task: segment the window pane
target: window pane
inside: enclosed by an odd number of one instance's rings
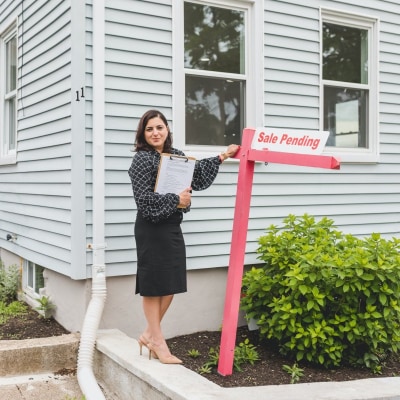
[[[223,79],[186,76],[186,96],[185,100],[186,110],[186,144],[209,145],[228,145],[232,143],[240,144],[241,137],[241,133],[244,127],[243,105],[244,103],[244,83],[240,81],[235,81]]]
[[[323,79],[328,80],[368,84],[368,31],[334,24],[324,23],[323,26]]]
[[[368,91],[344,88],[329,87],[325,87],[324,100],[324,130],[328,130],[330,134],[327,142],[327,146],[343,147],[350,148],[366,148],[368,145],[367,141],[368,135],[367,111],[368,107]]]
[[[236,10],[222,8],[185,2],[184,7],[184,44],[185,48],[184,59],[184,64],[185,68],[223,72],[244,74],[244,61],[245,57],[244,40],[244,12]]]
[[[5,102],[6,112],[6,128],[8,132],[8,150],[15,150],[16,146],[16,101],[15,96]]]
[[[43,288],[44,286],[44,280],[43,273],[44,269],[43,267],[39,265],[35,265],[35,284],[34,289],[36,293],[39,293],[39,289]]]
[[[31,288],[33,288],[34,284],[33,280],[34,270],[34,264],[30,262],[28,262],[27,265],[27,286]]]
[[[16,57],[17,51],[16,38],[15,36],[9,40],[6,44],[6,89],[7,93],[16,89],[16,67],[17,55]]]

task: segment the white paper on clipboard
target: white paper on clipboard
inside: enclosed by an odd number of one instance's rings
[[[195,158],[166,153],[162,153],[158,171],[157,179],[154,191],[161,194],[171,193],[178,194],[182,192],[186,188],[190,187],[192,182],[195,164]]]

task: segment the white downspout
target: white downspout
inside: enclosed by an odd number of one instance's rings
[[[97,333],[104,307],[106,296],[105,237],[105,154],[104,150],[105,142],[105,77],[104,73],[105,55],[105,19],[104,0],[97,0],[92,2],[93,23],[93,41],[92,45],[93,53],[92,65],[93,71],[92,85],[93,89],[93,97],[92,102],[93,108],[92,119],[93,123],[92,136],[93,153],[92,158],[92,209],[93,243],[87,246],[93,251],[92,280],[92,297],[87,309],[82,329],[78,357],[77,376],[78,382],[86,400],[105,400],[104,395],[97,382],[93,372],[93,362]]]

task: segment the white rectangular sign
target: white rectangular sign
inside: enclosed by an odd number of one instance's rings
[[[154,191],[161,194],[172,193],[179,194],[185,189],[191,186],[194,170],[196,160],[192,157],[187,157],[166,153],[162,153],[161,156],[158,172],[156,183]]]
[[[251,146],[252,149],[263,150],[292,153],[311,154],[321,154],[324,148],[329,135],[328,131],[289,130],[273,128],[264,127],[256,129]]]

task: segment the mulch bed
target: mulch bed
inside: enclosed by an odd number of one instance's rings
[[[259,339],[258,331],[249,331],[247,326],[238,328],[237,335],[237,345],[248,338],[251,344],[255,345],[261,359],[253,365],[245,364],[240,372],[234,370],[231,376],[221,376],[216,370],[209,374],[202,374],[205,378],[223,387],[279,385],[284,384],[290,384],[291,378],[289,374],[283,370],[283,365],[293,366],[295,361],[281,355],[276,347]],[[299,363],[298,366],[304,370],[299,382],[303,383],[337,381],[346,381],[359,379],[400,376],[400,357],[397,355],[386,360],[381,374],[375,374],[365,368],[355,368],[347,366],[334,369],[330,369]],[[197,372],[202,365],[209,360],[208,353],[210,348],[220,346],[221,332],[200,332],[194,334],[175,337],[167,341],[172,353],[182,360],[185,367]],[[189,357],[188,352],[193,349],[198,350],[202,356],[196,358]]]
[[[294,361],[279,354],[277,347],[260,340],[257,331],[248,331],[247,326],[238,328],[237,333],[237,344],[243,342],[248,338],[251,344],[256,345],[260,358],[254,365],[244,364],[241,372],[235,371],[230,376],[221,376],[216,370],[202,376],[223,387],[254,386],[289,384],[291,379],[288,373],[283,370],[283,365],[293,366]],[[71,333],[52,318],[46,320],[31,308],[25,315],[12,318],[0,326],[0,340],[17,340],[57,336]],[[400,376],[400,356],[388,357],[382,369],[382,373],[378,375],[365,368],[342,367],[335,369],[330,369],[299,363],[299,367],[304,370],[299,382],[304,383],[331,381],[345,381],[359,379]],[[216,331],[212,332],[202,332],[171,338],[167,342],[173,354],[182,359],[185,367],[196,372],[209,360],[209,351],[211,347],[215,348],[220,345],[221,332]],[[196,350],[201,354],[196,359],[189,356],[190,350]]]
[[[48,337],[55,336],[59,336],[63,334],[69,334],[70,332],[64,328],[53,318],[45,319],[36,311],[29,307],[26,314],[8,319],[6,323],[0,325],[0,340],[17,340]]]

